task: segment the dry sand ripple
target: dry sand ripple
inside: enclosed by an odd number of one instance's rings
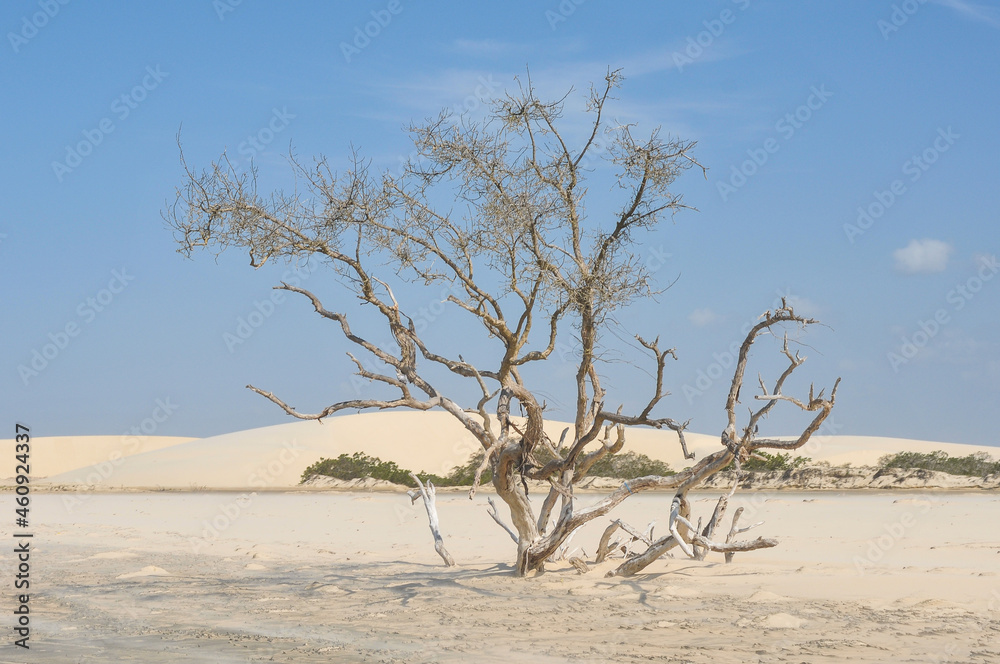
[[[94,496],[80,512],[65,514],[57,496],[37,496],[42,527],[37,536],[39,583],[33,613],[32,661],[52,662],[450,662],[826,662],[1000,662],[1000,553],[989,547],[931,547],[953,541],[997,542],[998,503],[986,495],[949,494],[922,513],[922,503],[893,503],[899,495],[831,495],[813,503],[785,492],[779,501],[745,503],[768,523],[761,529],[783,541],[776,549],[738,556],[735,564],[667,559],[632,579],[604,579],[602,572],[612,561],[584,576],[564,564],[534,578],[516,579],[510,575],[511,542],[484,514],[483,506],[459,496],[439,497],[443,529],[459,568],[440,567],[422,516],[400,495],[260,495],[226,531],[196,551],[191,542],[202,521],[227,494],[127,494]],[[852,561],[878,533],[880,524],[894,524],[909,509],[918,521],[862,575]],[[622,516],[636,522],[667,507],[669,496],[638,496]],[[581,533],[573,542],[592,550],[601,526]],[[866,530],[857,530],[859,513],[866,514]]]

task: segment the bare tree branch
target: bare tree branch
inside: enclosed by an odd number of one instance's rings
[[[335,172],[323,156],[306,165],[289,153],[294,188],[262,195],[256,170],[240,173],[224,154],[202,171],[192,169],[180,153],[184,182],[163,214],[182,253],[234,249],[245,252],[254,268],[273,262],[318,258],[363,307],[350,313],[360,332],[374,319],[388,334],[387,343],[376,343],[351,327],[346,313],[328,310],[317,295],[291,280],[275,288],[299,294],[353,346],[347,358],[358,376],[373,383],[378,397],[340,400],[309,414],[261,387],[247,386],[295,418],[321,420],[343,411],[398,408],[448,411],[484,449],[469,496],[474,495],[488,469],[498,496],[510,509],[511,536],[517,543],[516,573],[523,575],[566,551],[566,544],[580,526],[611,511],[632,495],[651,489],[675,490],[668,528],[671,534],[650,544],[651,535],[628,541],[650,545],[619,570],[633,574],[674,546],[693,556],[771,546],[766,541],[714,543],[711,538],[727,507],[723,497],[704,530],[692,527],[687,493],[709,476],[763,448],[795,449],[805,444],[833,409],[838,385],[804,399],[784,394],[785,383],[806,359],[791,351],[786,331],[783,352],[789,364],[771,385],[760,378],[759,406],[739,429],[736,410],[753,344],[761,336],[816,323],[795,313],[788,303],[765,313],[746,335],[739,352],[726,404],[727,425],[720,436],[720,449],[695,462],[684,435],[690,422],[657,414],[666,396],[666,360],[677,357],[675,348],[660,350],[659,339],[635,338],[651,356],[652,392],[644,403],[611,408],[602,367],[607,358],[602,336],[617,310],[656,294],[656,283],[640,248],[646,234],[687,206],[673,187],[687,168],[702,168],[693,155],[695,143],[663,134],[658,128],[641,137],[631,125],[608,124],[609,105],[623,78],[619,70],[610,70],[586,95],[587,124],[581,142],[570,141],[563,122],[566,99],[540,99],[528,75],[492,105],[486,121],[444,113],[408,128],[416,151],[401,173],[374,173],[370,163],[353,151],[343,172]],[[673,430],[690,467],[674,475],[632,478],[594,504],[579,508],[573,491],[599,461],[626,449],[628,426]],[[580,340],[566,394],[571,421],[556,447],[545,433],[547,403],[537,388],[538,364],[551,360],[561,340],[571,333]],[[466,339],[433,342],[408,283],[441,289],[436,302],[447,310],[446,320],[470,320],[483,336],[474,356],[461,354]],[[795,439],[756,436],[761,423],[780,402],[814,414],[811,421]],[[621,195],[621,205],[611,215],[588,214],[586,199],[591,179],[608,170],[591,168],[597,158],[614,171],[611,187]],[[529,480],[547,481],[548,491],[540,506],[529,501]],[[421,491],[428,506],[434,487]],[[597,553],[606,556],[610,533]],[[491,517],[501,522],[491,501]]]
[[[434,546],[436,551],[444,561],[446,566],[454,566],[455,562],[446,549],[439,529],[438,518],[435,502],[436,492],[435,488],[432,482],[428,481],[426,487],[415,474],[411,472],[410,477],[416,482],[428,516],[429,524],[434,540]]]
[[[519,540],[518,536],[498,515],[495,503],[493,502],[492,498],[488,498],[488,502],[489,506],[487,510],[488,513],[494,521],[504,529],[514,542],[516,545]]]

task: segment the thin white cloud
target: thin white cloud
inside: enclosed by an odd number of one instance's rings
[[[908,274],[926,274],[943,272],[954,249],[950,244],[939,240],[927,239],[918,240],[914,239],[905,247],[894,251],[895,266],[898,271]]]
[[[822,309],[818,304],[807,298],[794,295],[789,295],[785,298],[787,304],[791,306],[796,314],[808,317],[814,317],[818,316],[822,313]]]
[[[477,40],[471,39],[457,39],[451,43],[450,50],[456,53],[476,57],[494,57],[518,53],[526,53],[531,49],[531,45],[490,39]]]
[[[702,327],[708,325],[721,319],[715,312],[708,308],[701,308],[703,309],[698,309],[689,314],[688,318],[695,326]]]
[[[972,20],[986,24],[996,28],[1000,28],[1000,10],[996,7],[969,2],[966,0],[933,0],[934,3],[954,10],[966,17]]]
[[[376,113],[365,111],[364,117],[389,119],[404,124],[416,113],[429,117],[434,116],[443,108],[474,111],[473,117],[482,117],[489,100],[516,89],[518,84],[527,85],[528,72],[495,70],[487,68],[449,68],[402,79],[392,78],[366,81],[365,85],[378,97],[387,102],[382,110]],[[590,81],[599,86],[609,66],[576,62],[530,70],[531,82],[542,99],[557,99],[572,91],[567,100],[567,112],[560,122],[561,129],[570,142],[590,134],[592,117],[575,111],[582,110]],[[666,134],[697,138],[692,128],[674,119],[685,110],[683,101],[671,100],[653,105],[616,99],[608,106],[613,113],[605,120],[637,124],[648,132],[660,125]],[[630,70],[624,69],[627,78]],[[717,105],[712,110],[721,110]]]

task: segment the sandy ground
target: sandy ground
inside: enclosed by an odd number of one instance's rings
[[[715,553],[703,562],[664,558],[633,579],[604,578],[603,572],[621,561],[610,561],[583,576],[562,563],[531,579],[512,578],[513,542],[485,515],[486,495],[439,494],[442,530],[459,567],[446,569],[433,551],[423,508],[397,493],[198,493],[40,494],[33,495],[32,636],[30,653],[3,647],[0,662],[419,662],[964,662],[1000,662],[1000,496],[995,493],[825,493],[736,494],[735,505],[746,505],[745,522],[765,520],[755,532],[781,540],[777,548],[738,555],[729,566]],[[670,494],[644,494],[632,498],[613,514],[641,527],[654,518],[665,524]],[[569,546],[591,561],[605,517],[578,533]],[[709,514],[717,494],[693,495],[695,516]],[[0,560],[9,579],[11,556]]]
[[[766,521],[752,533],[780,539],[776,548],[738,555],[728,566],[717,553],[703,562],[665,558],[630,580],[603,576],[621,560],[611,560],[582,575],[563,561],[530,579],[513,578],[514,543],[486,514],[486,491],[471,501],[462,492],[442,492],[437,499],[446,545],[460,566],[446,569],[434,552],[423,507],[400,493],[295,490],[303,469],[320,457],[362,451],[411,469],[443,473],[466,461],[476,445],[451,417],[443,413],[377,413],[331,418],[323,423],[298,422],[200,439],[132,436],[32,439],[31,649],[0,648],[0,663],[165,662],[713,662],[1000,662],[1000,494],[996,491],[785,491],[737,494],[734,504],[746,506],[743,522]],[[944,450],[956,456],[999,448],[885,438],[818,435],[802,453],[816,460],[866,465],[891,452]],[[628,448],[668,462],[677,470],[688,464],[670,432],[629,431]],[[635,495],[612,514],[642,529],[651,519],[665,525],[671,494]],[[600,534],[611,518],[604,516],[574,535],[568,554],[592,561]],[[691,433],[688,443],[699,458],[718,448],[718,437]],[[694,518],[709,516],[719,492],[694,495]],[[11,583],[15,555],[0,556],[0,574]],[[578,507],[599,499],[602,493],[580,494]],[[13,441],[0,441],[0,449],[13,459]],[[562,427],[555,422],[548,434],[557,439]],[[12,590],[0,610],[12,610]],[[14,542],[7,525],[0,536]],[[62,490],[45,493],[46,482]]]

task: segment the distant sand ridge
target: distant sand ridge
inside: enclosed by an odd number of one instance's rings
[[[341,454],[361,451],[411,470],[443,474],[467,461],[478,448],[478,442],[448,413],[396,411],[332,417],[322,422],[300,421],[206,438],[146,437],[140,441],[120,436],[55,437],[34,439],[31,454],[32,479],[56,485],[91,485],[101,489],[171,488],[176,489],[278,489],[298,486],[303,470],[321,457],[334,458]],[[798,453],[834,465],[873,466],[882,455],[903,451],[928,452],[940,449],[955,457],[980,452],[1000,456],[998,447],[861,436],[814,436],[808,447]],[[630,428],[625,449],[667,462],[678,470],[692,463],[683,458],[674,432]],[[719,436],[689,433],[685,438],[698,459],[719,449]],[[565,425],[554,421],[547,426],[550,436],[556,441]],[[13,440],[0,441],[7,458],[13,457]]]

